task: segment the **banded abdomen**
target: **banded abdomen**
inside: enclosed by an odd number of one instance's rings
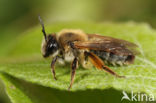
[[[133,63],[133,62],[135,58],[135,56],[133,55],[118,55],[110,52],[100,51],[93,50],[90,52],[92,52],[102,59],[104,62],[109,64],[116,65],[125,65]]]

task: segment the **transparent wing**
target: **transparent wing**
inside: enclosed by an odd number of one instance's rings
[[[94,50],[98,50],[102,51],[111,52],[115,54],[130,55],[134,55],[139,53],[136,48],[137,48],[137,45],[133,43],[123,40],[117,39],[111,37],[103,36],[92,34],[93,35],[88,35],[89,39],[88,41],[80,42],[74,42],[74,44],[75,48],[84,49]]]

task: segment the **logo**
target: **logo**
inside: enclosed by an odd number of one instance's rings
[[[154,95],[151,94],[149,95],[142,93],[135,93],[132,91],[131,90],[131,94],[129,97],[128,94],[124,91],[122,92],[123,96],[121,99],[121,101],[125,99],[125,100],[132,101],[154,101],[155,100]]]

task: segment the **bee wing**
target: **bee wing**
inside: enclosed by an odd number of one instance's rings
[[[103,41],[108,42],[106,41],[111,41],[115,43],[119,43],[123,45],[136,48],[137,47],[139,47],[137,45],[128,41],[115,38],[107,36],[103,36],[95,34],[90,34],[88,35],[89,41]]]
[[[115,54],[129,55],[133,55],[138,54],[138,51],[136,50],[137,46],[136,44],[123,40],[117,39],[111,37],[96,35],[91,34],[93,35],[88,35],[89,39],[88,41],[80,42],[75,42],[74,45],[76,48],[83,49],[95,50],[99,50],[109,52],[111,52]]]

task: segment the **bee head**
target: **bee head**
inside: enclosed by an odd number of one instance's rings
[[[49,34],[51,35],[47,35],[45,40],[45,38],[44,37],[42,44],[41,50],[43,57],[48,57],[52,55],[53,56],[54,56],[58,53],[59,45],[56,39],[56,35],[54,34]]]
[[[58,54],[59,45],[57,41],[56,36],[55,34],[51,34],[47,35],[46,34],[45,30],[44,25],[41,18],[40,17],[39,15],[39,20],[41,24],[42,28],[42,30],[44,37],[41,48],[41,50],[43,57],[45,57],[54,56]]]

